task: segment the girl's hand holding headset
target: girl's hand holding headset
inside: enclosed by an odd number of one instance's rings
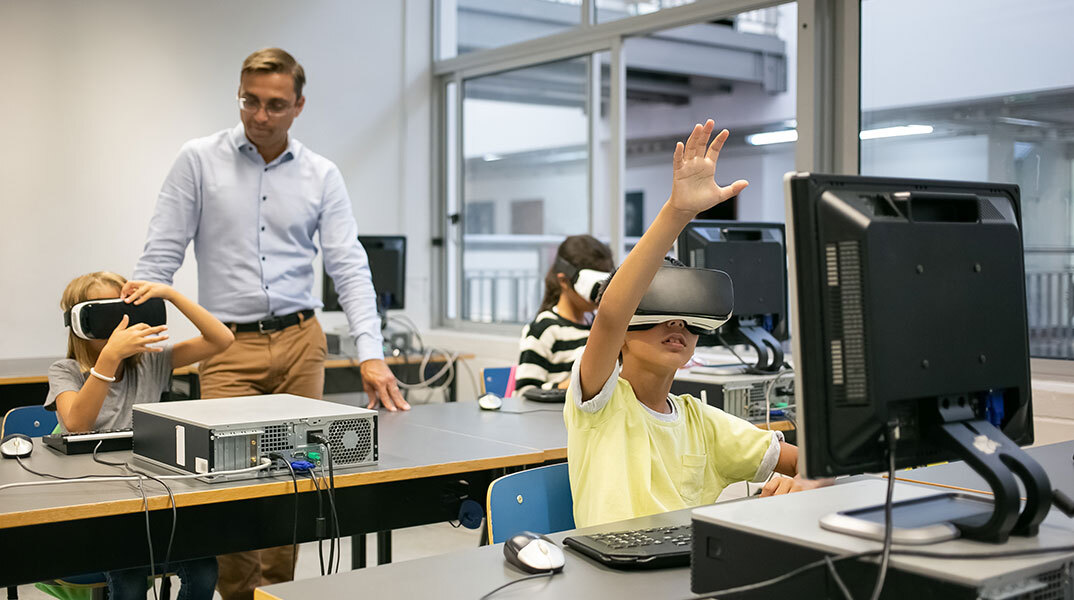
[[[168,339],[168,335],[161,333],[167,329],[166,325],[151,327],[142,322],[128,327],[129,317],[125,314],[119,324],[110,336],[101,353],[102,357],[108,356],[117,363],[136,354],[150,352],[160,352],[164,350],[159,347],[150,347],[150,344],[161,342]]]

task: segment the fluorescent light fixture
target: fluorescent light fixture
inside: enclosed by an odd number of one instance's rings
[[[756,133],[746,136],[746,143],[757,146],[782,143],[793,142],[799,138],[796,129],[790,129],[778,131]]]
[[[866,130],[862,130],[859,135],[861,140],[867,140],[892,137],[915,135],[929,134],[933,132],[933,127],[928,125],[905,125]]]
[[[995,121],[1013,125],[1033,127],[1044,127],[1048,125],[1042,121],[1013,117],[997,117]]]
[[[488,153],[483,155],[483,161],[488,162],[498,161],[503,159],[503,155]]]

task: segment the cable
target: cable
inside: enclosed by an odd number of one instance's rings
[[[307,470],[306,473],[314,484],[317,493],[318,505],[318,516],[315,522],[315,535],[317,536],[320,571],[321,576],[325,575],[324,559],[323,552],[323,525],[324,521],[323,510],[323,499],[321,493],[321,489],[316,477],[312,470]]]
[[[485,600],[505,588],[518,583],[544,577],[552,577],[557,571],[549,571],[546,572],[528,576],[511,581],[498,587],[482,596],[479,600]]]
[[[157,482],[164,488],[168,495],[172,513],[172,523],[161,571],[163,576],[167,576],[170,559],[170,554],[172,550],[177,526],[177,508],[173,492],[169,485],[156,476],[135,468],[131,464],[106,461],[97,455],[103,440],[95,445],[92,455],[92,459],[99,464],[121,468],[129,472],[134,473]],[[145,499],[144,488],[143,490],[143,499]],[[141,488],[141,480],[138,484]],[[151,554],[151,565],[152,563],[152,552]],[[154,587],[156,581],[154,576]]]
[[[278,453],[269,453],[269,458],[283,462],[289,471],[293,481],[294,512],[293,523],[292,552],[292,570],[293,572],[297,564],[297,532],[299,512],[299,493],[297,485],[297,478],[295,470],[288,460]]]
[[[848,589],[836,570],[834,564],[826,554],[825,559],[830,573],[846,600],[853,600],[853,599]]]
[[[881,562],[876,583],[869,599],[878,600],[885,580],[890,558],[893,534],[893,495],[895,479],[895,462],[896,446],[899,435],[899,428],[896,420],[888,423],[887,433],[889,466],[888,481],[884,510],[885,527]]]
[[[124,481],[138,481],[140,477],[130,476],[87,475],[85,476],[67,477],[37,472],[24,465],[19,458],[20,465],[25,469],[35,475],[52,478],[53,480],[24,482],[17,482],[0,485],[0,491],[16,488],[75,483],[90,483]],[[263,470],[272,465],[270,460],[263,458],[261,464],[254,467],[227,471],[222,471],[210,474],[168,475],[156,476],[159,480],[169,480],[204,478],[213,479],[219,476],[248,473]]]
[[[342,553],[342,544],[340,536],[340,530],[335,500],[334,466],[334,462],[331,444],[327,438],[320,434],[315,434],[310,436],[311,440],[319,444],[324,449],[328,465],[329,479],[328,495],[332,519],[332,528],[335,532],[334,539],[338,553],[335,564],[335,572],[339,572],[339,563]],[[332,569],[332,549],[330,544],[329,572],[331,575]]]

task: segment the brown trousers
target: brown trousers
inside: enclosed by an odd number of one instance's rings
[[[285,329],[264,334],[253,332],[236,333],[234,342],[227,350],[200,363],[199,372],[202,398],[221,398],[280,393],[287,393],[318,399],[322,398],[324,383],[324,363],[327,352],[325,334],[315,317]],[[219,571],[217,589],[224,600],[252,600],[255,587],[293,580],[296,557],[289,546],[222,555],[218,557]]]

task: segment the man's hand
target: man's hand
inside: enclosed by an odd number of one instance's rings
[[[815,480],[807,479],[799,475],[792,478],[784,476],[775,473],[772,478],[763,486],[760,496],[763,497],[790,493],[807,490],[830,485],[834,482],[834,479],[819,479]]]
[[[409,410],[410,406],[402,396],[400,392],[394,375],[383,359],[370,359],[360,363],[360,373],[364,390],[368,396],[369,400],[367,408],[374,409],[381,403],[390,411],[403,410]]]

